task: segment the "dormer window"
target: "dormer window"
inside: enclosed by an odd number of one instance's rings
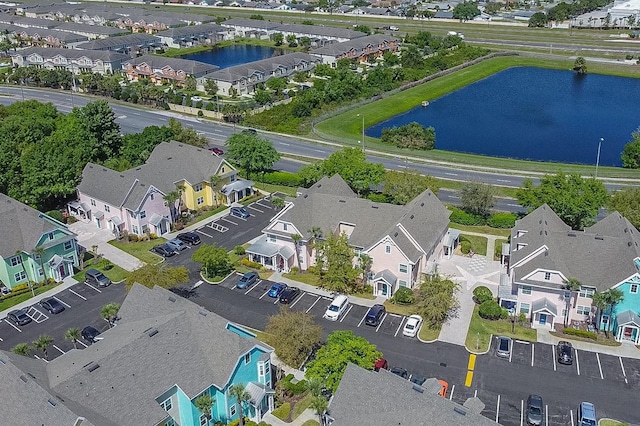
[[[391,252],[391,246],[387,244],[385,247],[385,252],[386,254],[390,254]]]

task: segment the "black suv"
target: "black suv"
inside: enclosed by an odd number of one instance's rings
[[[94,343],[98,340],[97,337],[101,333],[97,329],[91,326],[86,326],[86,327],[82,329],[81,334],[82,338],[89,342]]]
[[[280,303],[284,304],[288,304],[290,303],[297,298],[300,293],[300,292],[299,288],[295,287],[288,287],[280,294],[279,301]]]
[[[197,245],[201,243],[201,239],[200,238],[196,233],[190,232],[186,232],[177,235],[177,239],[191,245]]]
[[[559,363],[567,365],[572,365],[573,359],[573,354],[572,347],[571,343],[564,341],[559,341],[557,347],[557,359]]]
[[[40,301],[40,305],[50,313],[53,314],[57,314],[65,310],[65,307],[55,298],[52,297],[47,299]]]
[[[18,325],[22,326],[27,324],[31,322],[33,320],[25,313],[27,312],[23,309],[24,310],[15,310],[8,313],[7,318],[15,324]]]
[[[386,313],[385,307],[381,304],[374,304],[369,310],[366,315],[365,320],[365,324],[372,326],[377,326]]]

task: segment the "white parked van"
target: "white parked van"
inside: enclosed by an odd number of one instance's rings
[[[327,309],[323,317],[324,318],[331,321],[337,321],[344,313],[347,309],[349,305],[349,298],[345,295],[337,295]]]

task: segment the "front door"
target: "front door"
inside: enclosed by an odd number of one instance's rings
[[[545,314],[539,314],[539,324],[541,325],[545,325],[547,320],[547,315]]]
[[[58,269],[58,273],[60,277],[61,280],[66,277],[66,269],[64,263],[60,265]]]

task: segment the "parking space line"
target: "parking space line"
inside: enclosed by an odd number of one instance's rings
[[[363,322],[365,319],[368,312],[367,310],[363,316],[359,323],[358,323],[357,327],[360,327]],[[384,322],[384,316],[383,319],[381,322],[381,324],[383,320]],[[386,313],[385,316],[386,318]],[[376,330],[377,332],[377,329]]]
[[[350,304],[348,309],[347,310],[343,315],[339,322],[341,322],[341,324],[353,307],[353,304]]]
[[[545,405],[545,426],[547,426],[549,425],[548,414],[549,410],[548,409],[548,405]]]
[[[556,352],[556,348],[555,345],[551,345],[552,354],[553,366],[554,371],[557,371],[556,359],[555,356]]]
[[[571,426],[575,426],[574,425],[573,410],[570,410]]]
[[[22,330],[9,321],[5,319],[4,321],[8,324],[12,326],[15,329],[21,333],[22,333]]]
[[[500,395],[498,394],[497,398],[496,415],[495,422],[498,423],[499,416],[500,402]]]
[[[531,355],[532,353],[531,358],[531,365],[533,368],[534,364],[534,356],[535,350],[535,346],[532,342],[531,347],[532,350]]]
[[[476,359],[476,355],[474,354],[470,354],[468,364],[467,370],[474,370],[475,366]]]
[[[291,310],[295,304],[298,303],[299,299],[300,301],[304,295],[308,293],[304,292],[303,292],[289,307],[290,307]]]
[[[579,359],[578,352],[580,352],[576,349],[574,349],[575,354],[575,358],[577,370],[577,374],[580,375]]]
[[[595,355],[596,353],[597,363],[598,361],[599,372],[602,380],[604,380],[603,371],[602,372],[601,362],[599,357],[599,353],[596,352]]]
[[[268,294],[270,290],[268,289],[258,298],[260,299],[264,298],[264,296]]]
[[[263,210],[256,209],[258,208],[253,207],[253,205],[250,205],[246,207],[253,210],[254,210],[261,213],[265,213],[264,212]]]
[[[262,281],[261,279],[260,279],[256,281],[256,282],[253,286],[248,288],[248,289],[244,294],[246,295],[259,285]]]
[[[477,389],[475,389],[474,392],[474,398],[478,397],[477,396]]]
[[[404,317],[403,317],[394,335],[395,338],[398,334],[402,326],[404,321]]]
[[[76,340],[76,342],[80,344],[86,348],[89,346],[87,345],[80,340]]]
[[[258,202],[253,203],[256,204],[263,208],[270,209],[270,210],[273,208],[265,205],[264,205],[259,202]]]
[[[66,352],[61,349],[57,346],[55,345],[51,345],[60,352],[62,353],[60,354],[65,354]]]
[[[625,370],[622,359],[622,357],[619,357],[620,364],[624,378],[626,384],[628,384],[628,382]]]
[[[204,232],[199,229],[195,231],[199,233],[200,233],[210,238],[214,238],[213,236]]]
[[[69,291],[82,299],[86,301],[87,299],[83,296],[74,291],[75,290],[69,289]]]
[[[511,342],[511,350],[509,352],[509,361],[511,364],[512,360],[512,356],[514,351],[513,350],[513,345],[516,343],[512,341]]]
[[[85,282],[83,283],[93,289],[99,293],[102,293],[102,291],[88,283]]]
[[[317,304],[317,302],[321,299],[319,296],[314,303],[304,312],[307,313]]]
[[[34,307],[36,306],[32,306],[27,309],[26,315],[30,317],[35,323],[41,323],[47,320],[49,317],[43,313],[39,310]]]
[[[524,402],[525,401],[521,400],[521,404],[520,421],[520,425],[523,426],[524,424]]]
[[[224,221],[232,224],[236,226],[238,226],[238,223],[234,222],[230,220],[225,217],[223,217],[219,220],[222,221]]]
[[[4,341],[1,337],[0,339],[0,342]]]
[[[380,324],[376,327],[376,331],[377,333],[383,323],[387,316],[387,314],[386,312],[383,318],[380,322]],[[366,317],[366,312],[365,315]],[[363,318],[364,320],[364,317]]]
[[[66,303],[65,302],[61,300],[57,297],[53,296],[55,297],[52,298],[56,300],[68,308],[71,308],[71,306]]]
[[[449,395],[449,400],[452,400],[454,391],[455,389],[455,384],[453,384],[451,388],[450,397]]]

